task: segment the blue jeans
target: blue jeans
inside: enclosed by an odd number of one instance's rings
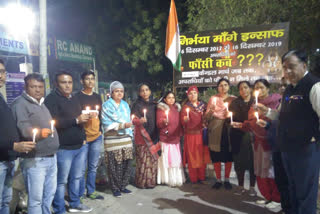
[[[102,140],[102,135],[100,135],[96,140],[87,143],[88,149],[88,153],[86,163],[87,161],[83,174],[85,174],[86,167],[87,169],[88,167],[86,182],[85,181],[85,177],[81,180],[80,187],[80,196],[84,195],[85,191],[85,187],[87,190],[87,194],[91,194],[95,191],[96,187],[95,184],[97,168],[98,168],[99,158],[101,150]]]
[[[83,176],[83,167],[85,166],[86,150],[87,146],[83,146],[79,149],[71,150],[59,149],[57,153],[57,164],[58,168],[57,185],[57,189],[54,197],[53,204],[53,209],[55,214],[65,213],[65,203],[64,199],[65,193],[65,186],[68,182],[69,206],[73,208],[78,207],[80,203],[79,191],[80,181]]]
[[[45,157],[27,158],[21,159],[20,163],[22,172],[24,179],[25,184],[28,195],[28,214],[51,214],[50,208],[56,191],[57,183],[57,160],[56,155],[52,157]]]
[[[0,161],[0,214],[9,214],[9,204],[12,198],[12,184],[14,172],[14,161]]]

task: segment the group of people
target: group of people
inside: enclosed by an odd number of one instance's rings
[[[250,187],[248,195],[256,196],[255,183],[265,200],[258,200],[257,204],[263,204],[266,208],[273,209],[281,205],[283,212],[287,214],[316,213],[320,157],[319,153],[320,80],[307,71],[307,57],[305,52],[294,50],[285,54],[282,58],[284,76],[281,94],[270,94],[270,83],[264,79],[257,79],[252,86],[248,81],[238,82],[239,98],[229,94],[230,82],[224,78],[220,79],[217,85],[218,93],[210,98],[207,104],[199,99],[199,92],[197,86],[191,86],[187,91],[187,100],[182,106],[176,102],[175,94],[169,91],[163,95],[160,101],[154,101],[149,84],[143,83],[138,86],[138,98],[131,107],[124,100],[124,86],[118,81],[112,82],[110,86],[111,98],[102,104],[100,96],[93,92],[95,77],[94,72],[86,71],[80,76],[84,89],[73,96],[72,91],[72,77],[66,70],[56,73],[56,88],[44,99],[44,81],[40,74],[28,74],[25,79],[25,92],[15,100],[10,109],[2,96],[0,100],[0,114],[2,119],[0,123],[1,142],[0,147],[0,213],[9,213],[8,207],[11,197],[11,187],[14,165],[13,161],[18,155],[28,195],[28,213],[50,213],[51,204],[55,213],[65,213],[65,192],[67,187],[68,212],[89,212],[93,209],[81,203],[81,199],[85,195],[92,199],[104,200],[95,190],[95,179],[100,153],[103,148],[108,171],[107,176],[114,197],[132,193],[127,187],[132,172],[131,161],[136,157],[135,184],[138,188],[150,189],[159,184],[165,184],[172,187],[181,186],[186,180],[186,170],[191,184],[206,184],[206,169],[208,163],[213,163],[216,179],[212,187],[219,190],[222,186],[227,190],[233,189],[229,179],[233,162],[239,187],[235,193],[241,195],[246,192],[244,186],[245,170],[250,172]],[[0,60],[0,88],[5,82],[5,64]],[[222,162],[224,165],[224,180],[221,175]],[[54,126],[49,122],[55,120]],[[180,140],[183,135],[183,145]]]

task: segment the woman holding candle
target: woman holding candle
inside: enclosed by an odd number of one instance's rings
[[[202,183],[205,179],[205,172],[207,163],[211,163],[208,147],[203,145],[202,131],[204,126],[202,118],[206,106],[204,102],[198,100],[199,93],[197,86],[190,86],[187,92],[188,99],[187,103],[183,107],[180,116],[182,124],[184,128],[184,142],[183,161],[184,165],[188,164],[188,168],[190,180],[194,184],[198,182]]]
[[[229,179],[233,161],[232,156],[230,142],[229,144],[228,126],[226,122],[227,117],[229,116],[228,107],[235,98],[234,96],[228,94],[230,84],[228,80],[223,78],[218,81],[218,94],[210,98],[207,108],[205,116],[205,120],[208,125],[209,146],[211,158],[214,164],[214,168],[217,180],[215,184],[211,187],[216,189],[220,189],[222,185],[221,176],[221,162],[225,162],[225,177],[224,186],[226,190],[232,189]]]
[[[182,129],[179,117],[179,113],[181,109],[181,106],[175,102],[175,95],[169,91],[163,96],[163,100],[157,106],[157,126],[159,130],[160,140],[162,153],[158,163],[158,176],[157,183],[159,184],[163,183],[172,186],[181,186],[185,182],[185,178],[183,169],[182,164],[180,148],[180,138],[182,134]]]
[[[108,168],[108,174],[110,186],[114,196],[117,197],[121,197],[121,193],[130,193],[132,192],[125,187],[129,184],[130,172],[130,161],[133,157],[132,150],[132,131],[131,127],[132,125],[130,117],[130,109],[128,104],[122,99],[124,96],[124,87],[120,82],[116,81],[111,83],[110,88],[111,98],[109,99],[103,104],[101,114],[101,120],[104,130],[105,140],[104,138],[105,150],[105,156]]]
[[[258,200],[257,203],[262,204],[266,204],[266,208],[274,208],[279,205],[281,205],[277,203],[280,202],[280,194],[277,188],[274,178],[274,172],[272,163],[271,152],[271,148],[268,142],[267,137],[267,132],[264,128],[260,127],[257,123],[257,118],[255,114],[256,110],[253,105],[248,112],[248,119],[242,123],[233,123],[234,128],[242,128],[242,130],[247,131],[253,132],[255,139],[253,150],[254,154],[254,170],[256,177],[259,190],[266,200]],[[264,79],[260,79],[254,82],[254,89],[260,92],[259,93],[258,102],[272,109],[276,109],[280,103],[281,95],[277,94],[273,94],[269,95],[269,91],[270,85],[268,81]],[[271,120],[262,115],[259,115],[259,119],[260,118],[266,121],[270,121]]]
[[[244,185],[244,181],[245,171],[248,170],[250,174],[250,186],[249,195],[254,196],[256,195],[255,186],[255,180],[253,161],[252,139],[250,133],[238,129],[232,128],[230,130],[230,140],[232,151],[234,163],[235,172],[236,172],[240,189],[237,194],[241,195],[245,192]],[[248,119],[248,112],[251,106],[254,102],[254,99],[251,95],[251,87],[249,81],[242,81],[238,83],[238,88],[240,96],[231,102],[229,110],[233,113],[233,122],[242,122]]]
[[[156,185],[157,168],[158,164],[157,155],[153,155],[152,146],[157,143],[158,139],[158,135],[156,125],[156,104],[153,100],[151,91],[148,85],[143,83],[138,86],[138,99],[133,103],[132,110],[132,122],[135,127],[134,132],[136,156],[136,164],[135,183],[137,187],[142,188],[154,188]]]

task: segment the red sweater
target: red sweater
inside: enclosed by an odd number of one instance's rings
[[[200,112],[196,111],[196,109],[186,105],[184,105],[181,112],[181,122],[183,127],[186,134],[200,134],[203,128],[203,122],[202,118],[203,112]],[[184,116],[188,116],[187,115],[186,109],[188,108],[190,109],[189,114],[189,121],[187,122],[184,121]]]
[[[157,126],[159,130],[159,133],[160,141],[170,144],[176,144],[180,143],[180,138],[182,134],[182,129],[179,116],[179,112],[181,108],[180,104],[177,103],[172,106],[168,106],[167,104],[163,103],[159,103],[157,106]],[[169,110],[168,119],[169,121],[167,125],[163,122],[166,118],[165,110]]]

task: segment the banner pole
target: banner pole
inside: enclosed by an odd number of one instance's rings
[[[175,81],[175,70],[173,67],[173,92],[176,96],[176,92]]]

